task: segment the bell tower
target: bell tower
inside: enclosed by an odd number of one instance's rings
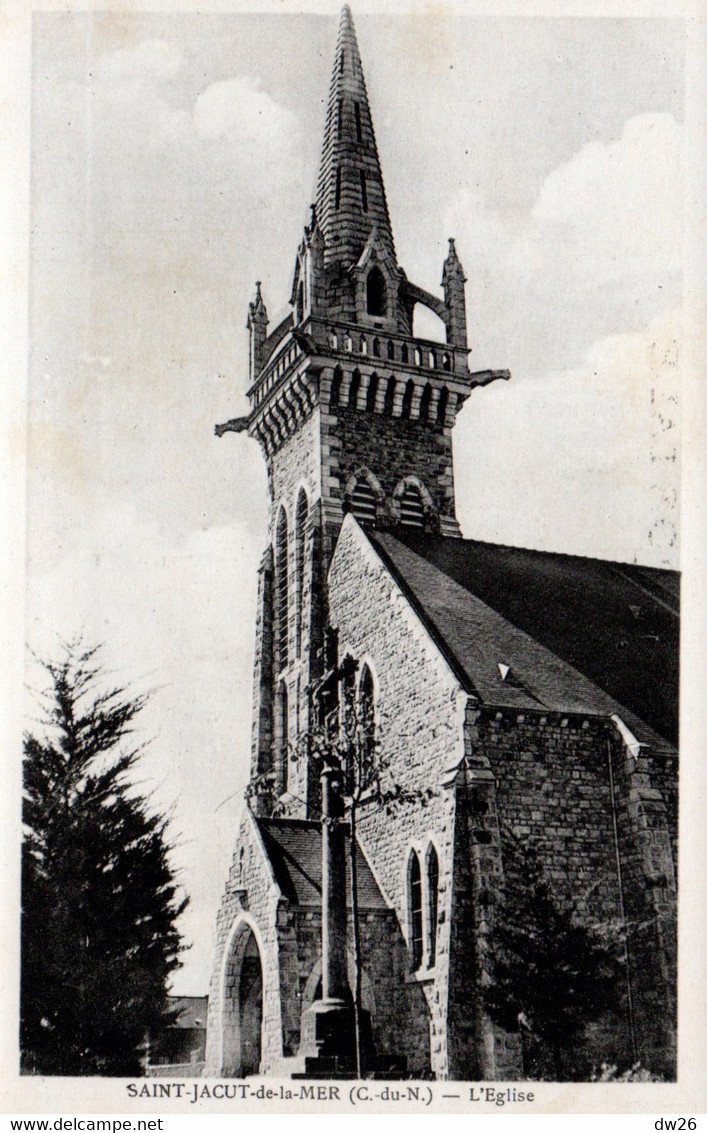
[[[268,317],[259,284],[249,309],[250,355],[249,416],[217,427],[217,433],[246,430],[259,441],[266,461],[271,505],[269,545],[261,563],[257,621],[251,804],[258,813],[269,814],[275,806],[294,816],[306,816],[317,804],[318,788],[305,764],[288,759],[290,747],[307,728],[311,709],[308,689],[326,665],[327,571],[343,516],[350,509],[363,526],[398,528],[455,538],[461,535],[455,513],[451,430],[457,413],[473,389],[509,376],[507,371],[469,372],[464,273],[452,239],[442,272],[442,296],[437,296],[410,282],[397,259],[365,80],[350,8],[341,11],[329,96],[315,203],[297,250],[288,316],[268,334]],[[444,341],[423,340],[413,335],[413,309],[420,302],[439,318]]]

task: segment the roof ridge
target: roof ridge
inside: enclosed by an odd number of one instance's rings
[[[472,544],[501,550],[518,551],[555,558],[574,559],[611,566],[653,571],[666,575],[682,575],[679,568],[659,567],[647,563],[629,562],[625,560],[605,558],[580,552],[558,551],[530,546],[463,537],[436,535],[423,537],[425,541],[432,540],[450,545]],[[414,550],[416,546],[412,540],[408,541],[397,533],[392,531],[375,532],[381,535],[390,535],[400,542]],[[417,540],[423,541],[418,535]]]

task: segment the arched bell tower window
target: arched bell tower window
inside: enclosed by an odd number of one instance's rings
[[[408,899],[409,921],[409,939],[413,970],[418,970],[422,962],[423,950],[423,919],[422,896],[422,881],[420,861],[416,851],[412,849],[408,863]]]
[[[386,284],[382,271],[375,265],[369,273],[366,282],[367,314],[378,317],[385,317],[387,303]]]
[[[403,526],[421,531],[424,527],[424,514],[422,498],[419,489],[413,485],[407,485],[400,499],[400,521]]]
[[[427,919],[428,923],[427,954],[427,967],[434,967],[436,960],[438,911],[439,869],[438,856],[434,845],[430,844],[427,855],[426,865],[427,881]]]
[[[276,528],[276,569],[276,608],[278,659],[280,670],[286,666],[288,661],[288,533],[287,516],[283,506],[281,507]]]
[[[301,649],[305,616],[304,603],[304,584],[306,545],[306,531],[308,511],[308,502],[306,492],[301,488],[297,499],[295,519],[295,564],[296,640],[295,645],[297,658],[301,655]]]
[[[351,510],[358,521],[363,524],[374,524],[376,517],[376,498],[373,488],[366,478],[362,477],[356,481],[351,497]]]

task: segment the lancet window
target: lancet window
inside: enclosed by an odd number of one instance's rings
[[[276,604],[277,638],[279,669],[285,668],[288,661],[288,531],[287,516],[285,511],[282,507],[279,514],[276,531],[275,569],[276,581]]]
[[[297,500],[295,519],[295,586],[296,620],[295,632],[296,636],[296,656],[300,657],[303,635],[303,629],[305,616],[304,599],[304,586],[308,505],[306,492],[301,488]]]

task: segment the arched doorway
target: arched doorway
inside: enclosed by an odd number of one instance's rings
[[[262,1054],[263,988],[262,964],[256,939],[251,928],[244,923],[234,936],[225,972],[224,992],[225,996],[224,1011],[223,1075],[229,1077],[245,1077],[259,1073]]]

